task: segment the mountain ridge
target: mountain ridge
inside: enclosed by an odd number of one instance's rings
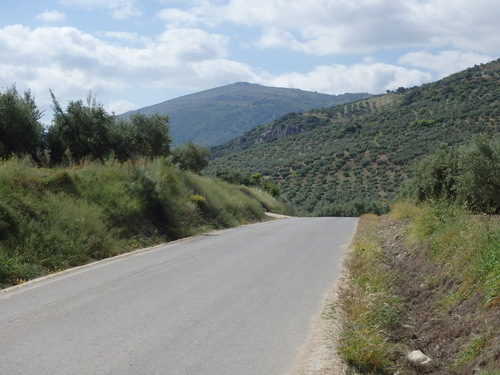
[[[388,94],[376,96],[345,104],[287,115],[267,124],[256,127],[236,139],[222,145],[212,147],[212,160],[206,172],[216,174],[217,170],[236,171],[245,174],[260,173],[264,178],[280,185],[283,197],[310,214],[338,215],[342,216],[357,215],[363,211],[382,211],[384,205],[394,199],[403,182],[411,176],[411,164],[419,158],[434,151],[443,143],[448,146],[465,142],[475,135],[484,133],[491,137],[498,136],[500,129],[500,59],[473,67],[435,82],[412,88],[401,88]]]
[[[366,93],[348,93],[340,95],[331,95],[295,89],[263,86],[258,84],[243,82],[238,82],[232,84],[187,95],[121,114],[117,118],[126,118],[135,113],[151,114],[156,113],[169,116],[170,130],[174,143],[182,144],[190,140],[204,146],[211,146],[221,144],[237,137],[256,126],[270,122],[290,112],[301,112],[316,108],[325,107],[348,102],[372,96]]]

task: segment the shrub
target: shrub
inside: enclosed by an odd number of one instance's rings
[[[484,136],[475,138],[471,144],[453,148],[442,146],[437,153],[425,157],[414,166],[412,178],[402,192],[403,196],[410,197],[419,202],[431,199],[432,200],[444,199],[464,205],[475,212],[495,212],[500,210],[500,140],[488,141]]]
[[[196,144],[189,140],[185,145],[180,146],[172,151],[172,159],[173,163],[178,165],[183,170],[187,170],[198,174],[208,165],[209,161],[210,152],[208,148],[203,147]]]

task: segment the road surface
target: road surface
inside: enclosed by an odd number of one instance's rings
[[[93,264],[0,292],[0,375],[35,374],[169,374],[209,375],[236,374],[286,374],[296,363],[301,345],[307,342],[313,318],[319,311],[325,295],[338,276],[340,259],[355,229],[356,219],[344,218],[294,218],[250,225],[195,237]]]

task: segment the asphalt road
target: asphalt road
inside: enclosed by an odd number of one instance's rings
[[[296,218],[256,224],[195,237],[62,273],[0,293],[0,374],[10,375],[21,374],[132,374],[247,375],[284,374],[296,364],[301,346],[306,343],[310,334],[313,316],[319,313],[325,295],[338,276],[339,262],[354,231],[357,219],[341,218]]]

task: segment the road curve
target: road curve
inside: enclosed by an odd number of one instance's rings
[[[216,375],[229,374],[283,375],[294,366],[301,345],[305,344],[310,333],[313,316],[318,313],[325,294],[338,276],[340,259],[353,233],[357,220],[353,218],[294,218],[251,225],[199,236],[102,262],[51,277],[0,293],[0,374],[121,374],[191,374]]]

